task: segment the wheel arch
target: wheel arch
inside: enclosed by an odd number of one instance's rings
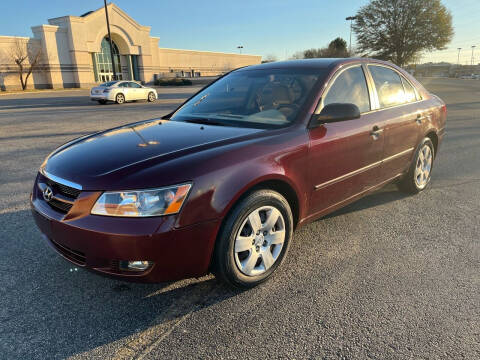
[[[228,217],[238,203],[248,196],[250,194],[255,191],[267,189],[273,190],[284,196],[288,203],[292,212],[293,220],[293,230],[295,230],[299,222],[300,214],[300,200],[296,190],[295,190],[293,185],[286,179],[278,177],[273,177],[271,178],[262,178],[255,182],[248,185],[245,189],[241,191],[234,197],[223,215],[222,220],[218,229],[215,241],[211,254],[209,269],[215,266],[213,253],[214,255],[218,242],[218,238],[222,232],[223,228]]]
[[[297,192],[292,184],[287,179],[278,177],[274,177],[270,178],[262,178],[250,184],[239,192],[232,200],[228,207],[227,207],[223,216],[222,225],[235,206],[237,204],[250,194],[255,191],[266,189],[274,190],[283,196],[289,204],[293,216],[294,228],[295,229],[300,219],[300,200]]]
[[[438,146],[438,136],[435,130],[431,129],[433,130],[428,131],[425,137],[429,138],[432,142],[434,147],[434,155],[436,158]]]

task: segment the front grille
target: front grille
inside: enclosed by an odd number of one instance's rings
[[[43,177],[38,181],[47,185],[52,189],[53,194],[53,198],[49,201],[47,203],[51,208],[57,211],[65,214],[69,212],[73,205],[73,204],[82,191],[68,186],[61,183],[56,182],[46,177]],[[40,191],[43,189],[40,183]]]
[[[57,183],[47,178],[47,179],[46,183],[55,191],[53,192],[57,192],[65,196],[75,199],[77,198],[81,191],[81,190],[76,189],[59,183]]]
[[[72,207],[73,205],[69,203],[57,200],[58,199],[52,199],[52,200],[48,202],[48,205],[54,209],[61,212],[66,213],[68,213]]]
[[[79,251],[70,248],[64,245],[62,245],[56,242],[51,239],[49,239],[52,244],[59,253],[60,253],[69,260],[76,264],[81,266],[85,266],[86,262],[86,259],[85,254]]]

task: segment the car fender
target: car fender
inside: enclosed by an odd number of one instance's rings
[[[298,218],[303,218],[307,207],[307,191],[302,189],[308,189],[307,163],[307,145],[291,149],[288,155],[280,158],[270,155],[263,156],[256,159],[246,159],[215,171],[215,175],[207,174],[196,179],[188,199],[176,225],[178,227],[188,226],[197,222],[224,218],[241,197],[260,184],[269,181],[281,182],[289,187],[293,192],[297,200]]]

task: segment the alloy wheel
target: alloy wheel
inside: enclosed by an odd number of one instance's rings
[[[239,270],[244,274],[248,276],[255,276],[263,274],[271,268],[278,259],[281,253],[285,240],[286,233],[285,228],[285,221],[281,212],[276,208],[272,206],[263,206],[256,209],[249,214],[240,227],[235,239],[234,248],[234,255],[236,264]]]
[[[116,102],[119,104],[120,104],[124,103],[125,99],[123,94],[118,94],[116,98]]]
[[[430,178],[430,174],[432,166],[433,159],[432,152],[431,148],[426,143],[420,150],[418,155],[414,174],[415,182],[418,188],[422,189],[426,186]]]
[[[155,95],[153,93],[149,93],[148,97],[148,101],[151,102],[153,102],[155,99]]]

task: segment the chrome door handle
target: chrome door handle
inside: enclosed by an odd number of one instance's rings
[[[421,114],[417,114],[417,116],[415,120],[417,123],[417,124],[421,125],[424,119],[425,121],[426,117]]]
[[[370,135],[374,138],[374,140],[378,139],[378,138],[383,131],[385,129],[381,129],[377,126],[374,126],[371,132],[370,131]]]

